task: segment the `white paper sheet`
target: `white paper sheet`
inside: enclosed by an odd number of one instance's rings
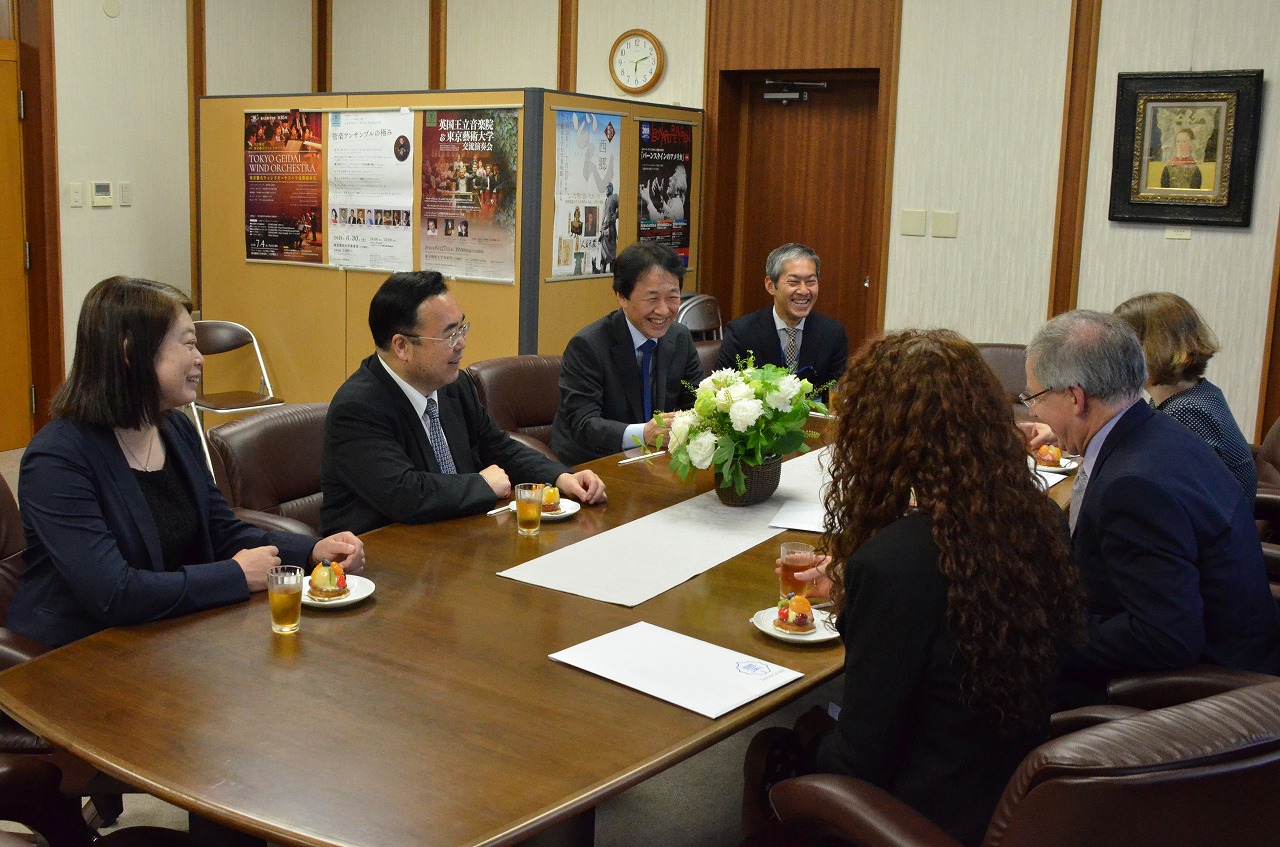
[[[714,719],[804,675],[798,672],[643,622],[639,622],[550,655],[552,660],[570,665],[659,698]]]
[[[814,452],[783,463],[780,487],[769,501],[749,507],[725,507],[711,491],[504,571],[497,575],[536,585],[627,606],[635,606],[782,532],[768,522],[787,500],[816,500],[820,482],[819,452]]]

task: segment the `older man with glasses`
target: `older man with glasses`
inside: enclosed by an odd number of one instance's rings
[[[605,485],[594,472],[573,470],[512,439],[499,429],[479,403],[473,384],[460,369],[470,325],[439,273],[422,271],[392,274],[380,288],[370,303],[369,324],[377,349],[337,391],[326,418],[322,478],[322,526],[345,526],[358,533],[393,523],[422,523],[486,511],[510,495],[513,484],[523,482],[555,483],[564,495],[589,505],[605,500]]]
[[[1029,345],[1026,366],[1027,391],[1020,397],[1037,423],[1025,425],[1036,444],[1051,433],[1063,450],[1083,457],[1072,491],[1071,522],[1073,556],[1087,594],[1088,641],[1067,659],[1068,679],[1061,706],[1101,701],[1110,677],[1136,671],[1185,668],[1202,663],[1273,673],[1280,661],[1280,618],[1271,595],[1253,518],[1253,504],[1211,448],[1190,430],[1139,400],[1146,372],[1143,350],[1131,327],[1113,315],[1081,310],[1058,316],[1042,327]]]

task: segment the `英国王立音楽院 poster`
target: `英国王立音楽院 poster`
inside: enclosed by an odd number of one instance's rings
[[[515,283],[515,224],[517,203],[518,111],[514,109],[476,109],[427,110],[423,115],[422,166],[422,203],[419,211],[421,268],[440,272],[447,277],[494,282]]]
[[[321,263],[324,243],[324,216],[321,206],[320,166],[321,158],[321,117],[319,112],[306,112],[295,109],[286,111],[245,113],[245,213],[246,259],[255,260]]]
[[[564,110],[556,112],[554,211],[551,239],[553,277],[611,273],[617,249],[617,214],[622,120],[618,114]]]

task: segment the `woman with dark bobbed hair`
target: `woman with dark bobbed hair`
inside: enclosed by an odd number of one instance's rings
[[[831,556],[823,584],[831,592],[845,649],[844,696],[838,723],[816,747],[816,770],[860,777],[898,796],[966,845],[980,842],[1003,789],[1024,756],[1046,738],[1060,652],[1083,635],[1082,599],[1060,509],[1038,489],[1027,466],[1026,442],[1012,419],[1004,390],[975,347],[954,332],[906,330],[868,341],[851,359],[837,388],[842,404],[830,461],[831,482],[823,547]]]
[[[302,565],[323,559],[341,562],[351,571],[359,571],[365,562],[362,540],[345,531],[325,539],[263,530],[236,520],[207,470],[194,425],[180,410],[195,399],[203,366],[186,295],[164,283],[116,276],[96,285],[85,299],[78,324],[76,349],[69,377],[52,401],[53,420],[34,437],[21,461],[18,489],[29,563],[4,625],[49,646],[60,646],[107,627],[162,619],[241,601],[265,587],[267,569],[280,563]]]
[[[1192,305],[1178,295],[1166,292],[1140,294],[1123,302],[1114,313],[1132,327],[1142,343],[1149,377],[1143,386],[1156,409],[1169,415],[1197,434],[1212,447],[1252,499],[1257,493],[1257,470],[1251,451],[1220,389],[1203,377],[1208,363],[1220,349],[1217,338]]]

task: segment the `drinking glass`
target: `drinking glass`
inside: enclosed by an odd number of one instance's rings
[[[271,625],[274,632],[287,634],[297,632],[300,626],[301,604],[304,570],[299,566],[276,566],[267,571],[267,587],[271,617]]]
[[[515,486],[516,498],[517,530],[520,535],[532,536],[539,534],[542,511],[544,485],[539,483],[522,483]]]
[[[785,542],[781,544],[780,555],[782,562],[779,578],[779,595],[781,600],[791,594],[798,596],[807,596],[810,583],[796,579],[796,573],[812,568],[815,560],[815,548],[810,544],[799,542]]]

